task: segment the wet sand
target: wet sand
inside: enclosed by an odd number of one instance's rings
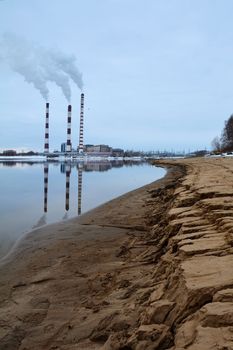
[[[233,159],[189,159],[173,161],[159,162],[162,166],[170,167],[168,174],[161,180],[122,196],[78,218],[36,230],[20,241],[16,249],[0,264],[0,349],[21,350],[38,349],[100,349],[104,350],[183,349],[233,349]]]

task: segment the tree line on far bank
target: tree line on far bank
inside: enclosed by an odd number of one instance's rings
[[[4,151],[0,152],[0,156],[30,156],[39,155],[39,153],[37,152],[32,151],[24,152],[17,152],[16,150],[10,149],[6,149],[8,150],[2,150]]]
[[[221,137],[216,136],[212,141],[211,146],[212,144],[213,151],[217,152],[215,153],[228,152],[232,152],[233,150],[233,113],[229,118],[229,119],[225,121],[225,125],[221,135]]]

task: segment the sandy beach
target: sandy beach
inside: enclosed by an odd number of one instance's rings
[[[77,218],[35,230],[19,242],[17,246],[0,264],[0,349],[9,350],[53,349],[70,350],[98,349],[107,350],[147,350],[158,349],[187,350],[233,349],[233,160],[229,158],[191,158],[179,160],[157,161],[159,165],[168,168],[168,173],[163,179],[126,194],[97,208]]]

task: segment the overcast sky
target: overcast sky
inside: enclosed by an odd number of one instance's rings
[[[33,44],[52,50],[59,50],[68,55],[73,54],[77,57],[77,66],[83,75],[85,99],[85,123],[84,142],[95,144],[103,143],[127,149],[155,150],[160,149],[174,150],[210,148],[211,140],[221,133],[225,121],[233,112],[233,31],[232,22],[233,0],[46,0],[1,0],[0,5],[0,40],[4,33],[11,33]],[[43,150],[44,136],[45,102],[38,91],[19,74],[11,70],[7,61],[2,58],[0,62],[0,148],[10,148]],[[60,89],[54,83],[49,83],[51,110],[50,126],[51,142],[51,149],[60,149],[60,143],[66,140],[66,118],[67,102]],[[72,128],[72,144],[76,147],[78,143],[78,131],[80,91],[75,84],[71,82],[73,111]]]

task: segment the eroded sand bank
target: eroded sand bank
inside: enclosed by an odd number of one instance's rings
[[[77,219],[39,229],[26,237],[0,267],[0,349],[24,350],[35,349],[120,349],[124,350],[163,349],[190,350],[233,349],[233,159],[189,159],[169,162],[172,168],[164,179],[125,195],[104,205]]]

